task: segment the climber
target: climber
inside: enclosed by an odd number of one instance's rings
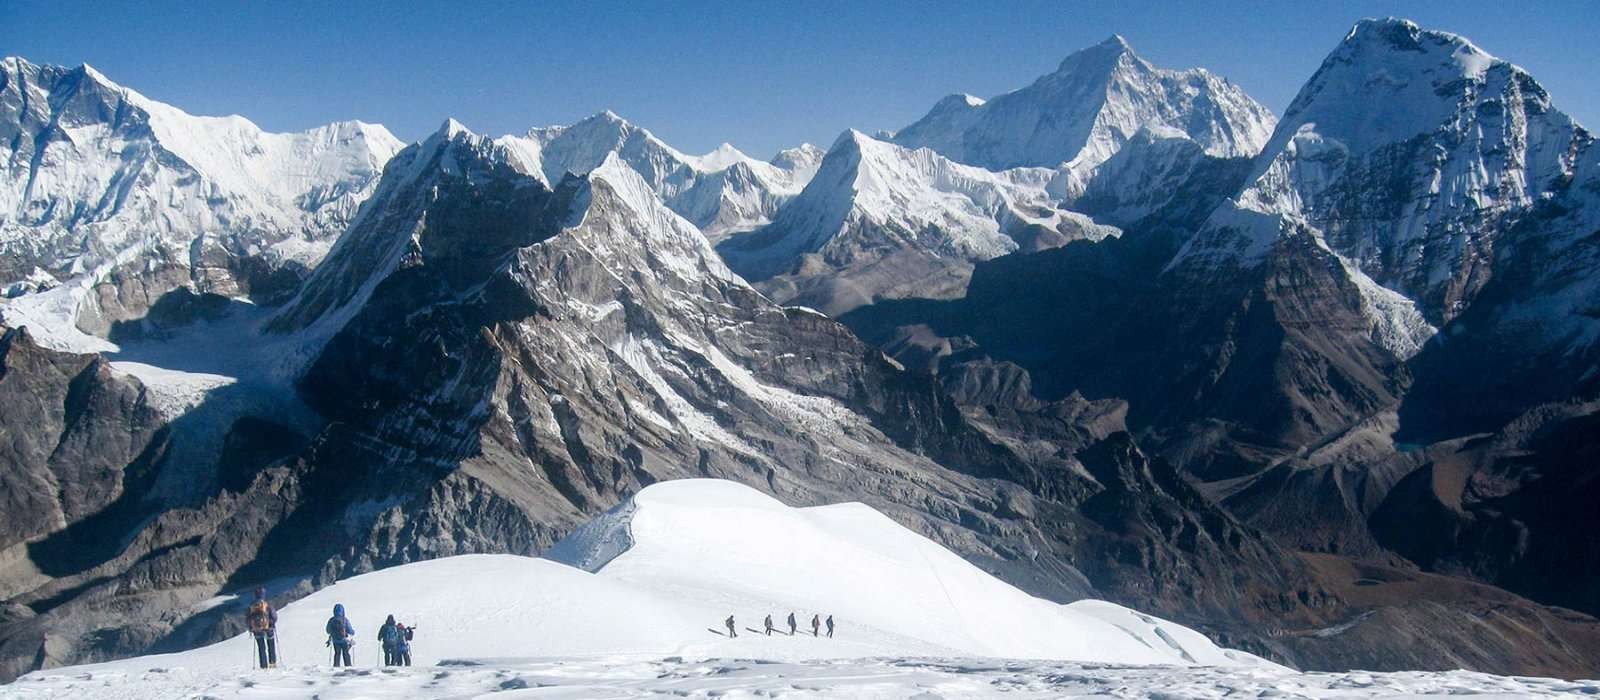
[[[260,668],[277,668],[276,638],[275,629],[277,618],[274,608],[266,599],[266,593],[264,587],[256,587],[254,600],[247,609],[246,616],[247,627],[254,639]]]
[[[408,626],[397,622],[396,627],[397,633],[394,654],[394,665],[412,666],[411,652],[411,642],[414,636],[415,626]]]
[[[796,618],[794,613],[792,610],[787,617],[787,622],[789,629],[788,636],[794,636],[797,626]]]
[[[398,635],[397,624],[393,614],[387,616],[385,623],[380,628],[377,639],[381,642],[385,666],[396,665],[395,655]]]
[[[333,614],[328,620],[325,626],[328,639],[324,646],[332,646],[334,667],[344,666],[348,667],[353,665],[351,659],[351,648],[354,644],[355,629],[346,616],[344,605],[336,604],[333,610]]]

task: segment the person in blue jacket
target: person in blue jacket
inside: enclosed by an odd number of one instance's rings
[[[325,630],[328,636],[327,645],[333,648],[333,667],[343,666],[348,667],[353,665],[351,659],[351,648],[354,644],[355,630],[346,616],[344,606],[336,603],[333,610],[333,614],[326,623]]]

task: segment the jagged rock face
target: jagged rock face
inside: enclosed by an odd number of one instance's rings
[[[894,142],[911,148],[928,147],[956,161],[996,170],[1026,166],[1055,167],[1069,163],[1086,170],[1106,161],[1141,128],[1156,128],[1192,139],[1209,155],[1226,158],[1255,156],[1270,135],[1275,121],[1273,114],[1227,81],[1203,70],[1175,71],[1157,69],[1137,56],[1120,36],[1066,57],[1056,72],[1042,77],[1029,86],[986,101],[964,95],[953,95],[939,102],[926,117],[894,134]]]
[[[1061,175],[1035,167],[997,173],[955,163],[925,148],[914,151],[849,130],[836,141],[805,190],[782,209],[771,225],[721,241],[717,248],[729,265],[775,300],[814,308],[835,315],[888,298],[952,298],[963,291],[974,263],[1014,252],[1036,252],[1081,239],[1097,240],[1121,232],[1063,208],[1059,197],[1049,192]]]
[[[315,263],[329,240],[344,228],[400,143],[383,128],[350,121],[295,134],[268,134],[240,117],[195,117],[121,87],[86,66],[75,69],[35,65],[14,57],[0,62],[0,166],[6,174],[0,189],[0,284],[19,294],[84,274],[94,279],[79,321],[84,330],[104,335],[115,321],[135,319],[164,292],[181,285],[232,296],[274,286],[271,273],[282,268],[302,271]]]
[[[1600,301],[1600,178],[1600,150],[1588,149],[1585,172],[1567,195],[1537,206],[1504,235],[1493,276],[1470,307],[1451,321],[1411,362],[1417,383],[1401,407],[1398,440],[1416,443],[1496,430],[1537,405],[1577,398],[1600,398]]]
[[[137,380],[115,376],[106,361],[98,356],[55,352],[35,344],[26,329],[5,329],[0,336],[0,427],[7,436],[0,461],[6,465],[0,476],[6,506],[0,510],[0,549],[10,558],[19,557],[15,549],[34,539],[56,533],[77,522],[112,509],[114,503],[121,510],[136,509],[166,442],[163,417],[145,402],[144,391]],[[7,575],[1,585],[7,599],[27,586],[30,581]]]
[[[1439,445],[1426,451],[1423,463],[1389,492],[1372,516],[1372,530],[1379,541],[1430,570],[1467,576],[1505,587],[1535,600],[1600,615],[1600,594],[1591,583],[1600,575],[1600,534],[1593,505],[1600,500],[1600,404],[1590,401],[1549,405],[1532,410],[1490,436]]]
[[[1344,276],[1342,267],[1305,238],[1283,240],[1271,264],[1219,278],[1196,278],[1182,274],[1154,275],[1160,249],[1170,249],[1156,230],[1113,244],[1074,244],[1057,251],[997,260],[979,267],[964,299],[935,306],[913,303],[890,305],[845,316],[844,320],[873,342],[890,342],[919,323],[941,338],[970,338],[975,348],[946,355],[936,366],[941,373],[961,376],[972,362],[990,358],[1015,363],[1030,373],[1033,390],[1047,400],[1079,390],[1087,396],[1126,398],[1132,425],[1158,432],[1164,452],[1203,477],[1233,476],[1260,468],[1277,456],[1344,429],[1397,404],[1408,378],[1400,359],[1371,343],[1360,291]]]

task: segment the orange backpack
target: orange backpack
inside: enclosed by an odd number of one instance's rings
[[[247,613],[247,624],[251,632],[262,633],[269,631],[271,627],[270,605],[264,600],[258,600],[251,604]]]

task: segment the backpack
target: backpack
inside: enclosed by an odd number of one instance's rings
[[[348,629],[347,624],[343,618],[335,617],[331,617],[326,626],[326,631],[333,639],[342,641],[348,637]]]
[[[270,605],[264,600],[257,600],[249,606],[246,617],[249,630],[254,633],[264,633],[270,631],[271,627]]]

